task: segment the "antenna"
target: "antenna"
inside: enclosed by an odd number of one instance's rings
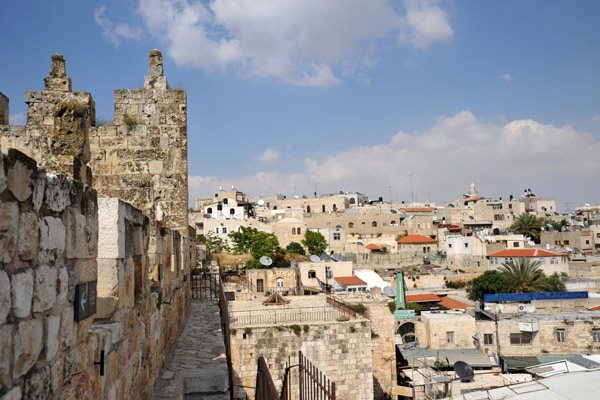
[[[266,256],[261,256],[263,257],[260,257],[259,261],[262,265],[267,266],[268,266],[272,265],[273,261],[270,257]]]
[[[413,172],[409,173],[410,184],[411,188],[411,203],[414,203],[413,185],[413,184]]]
[[[315,255],[311,255],[310,257],[310,261],[314,263],[317,263],[321,261],[321,258],[320,257]]]

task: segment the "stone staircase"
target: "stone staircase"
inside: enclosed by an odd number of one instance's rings
[[[220,325],[220,319],[218,303],[209,301],[192,300],[186,321],[167,358],[154,387],[151,400],[229,400],[229,391],[227,363],[222,331]]]

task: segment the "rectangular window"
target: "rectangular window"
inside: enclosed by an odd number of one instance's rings
[[[447,344],[455,344],[457,343],[457,339],[456,335],[454,331],[447,331]]]
[[[600,238],[600,233],[596,233],[596,236],[599,240]]]
[[[325,268],[326,278],[331,279],[333,277],[332,270],[331,266],[326,266]]]
[[[496,221],[500,221],[504,220],[504,215],[502,214],[495,214],[494,216],[494,220]]]
[[[223,227],[222,229],[222,233],[227,233],[227,227]]]
[[[452,248],[452,244],[448,244],[448,248]]]
[[[484,345],[493,345],[493,334],[484,334]]]
[[[520,332],[518,333],[511,333],[510,336],[510,341],[511,345],[530,345],[531,343],[531,333],[529,332]]]
[[[333,239],[336,240],[340,240],[341,238],[341,234],[339,233],[333,233]]]
[[[468,243],[464,243],[464,247],[467,248],[468,248]]]
[[[557,342],[561,343],[565,343],[565,330],[563,329],[557,329],[556,332]]]
[[[593,342],[596,343],[600,343],[600,329],[592,329],[592,334]]]
[[[257,279],[256,283],[257,291],[258,292],[264,292],[264,283],[263,279]]]
[[[586,240],[586,245],[589,245],[590,241],[588,240]]]
[[[514,248],[518,248],[519,246],[519,242],[514,242],[513,245]]]
[[[569,240],[564,240],[564,245],[569,245],[570,241],[569,243]]]

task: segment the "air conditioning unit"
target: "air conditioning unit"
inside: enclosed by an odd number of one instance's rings
[[[535,308],[530,304],[519,304],[518,307],[518,311],[521,312],[531,312],[535,311]]]

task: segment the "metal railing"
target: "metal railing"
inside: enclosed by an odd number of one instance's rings
[[[357,313],[356,312],[353,308],[344,302],[333,297],[328,295],[326,298],[327,304],[344,313],[348,316],[352,318],[356,318]]]
[[[233,387],[233,374],[231,353],[230,330],[230,319],[229,315],[228,302],[224,292],[222,283],[224,279],[223,275],[219,275],[218,288],[219,310],[220,308],[221,325],[224,341],[226,356],[228,373],[230,400],[233,400],[233,396],[234,392]]]
[[[286,368],[280,395],[278,394],[274,384],[265,359],[261,356],[258,360],[255,397],[256,400],[292,400],[291,371],[293,367],[298,367],[298,400],[335,400],[336,394],[335,383],[331,381],[299,351],[297,365],[290,365]]]
[[[341,308],[326,306],[320,307],[290,308],[283,308],[264,310],[248,310],[232,312],[230,319],[231,327],[254,325],[274,325],[288,323],[296,323],[322,321],[332,321],[349,313]]]
[[[208,300],[218,300],[218,295],[220,284],[220,282],[217,282],[217,275],[209,272],[199,272],[201,273],[190,274],[192,297],[193,299]]]

